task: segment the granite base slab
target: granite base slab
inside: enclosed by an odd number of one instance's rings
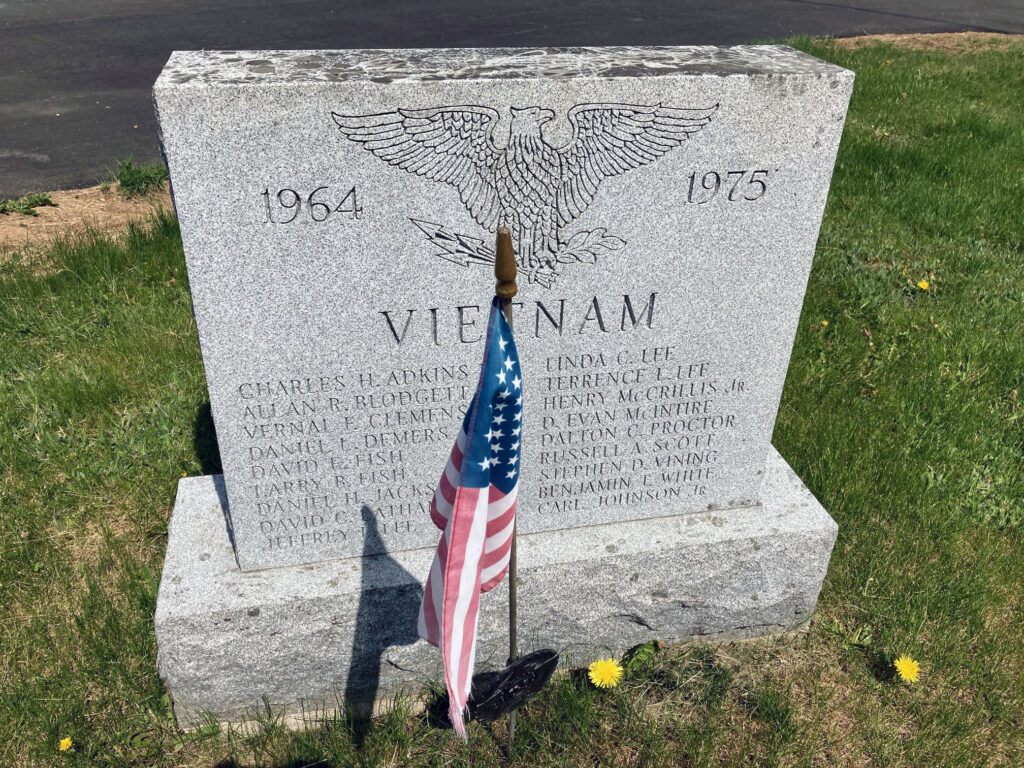
[[[196,726],[205,715],[221,721],[238,721],[265,702],[293,717],[419,690],[441,676],[439,652],[415,636],[421,585],[434,553],[430,548],[243,573],[237,565],[225,521],[222,476],[184,478],[179,484],[155,616],[159,673],[170,690],[181,726]],[[789,631],[809,621],[826,571],[838,527],[773,447],[766,464],[761,505],[523,535],[519,539],[519,624],[522,649],[553,647],[569,662],[583,663],[655,638],[671,643],[696,638],[738,638]],[[504,583],[481,600],[477,671],[503,666],[507,652],[507,587]],[[366,510],[367,539],[377,536],[372,513]]]

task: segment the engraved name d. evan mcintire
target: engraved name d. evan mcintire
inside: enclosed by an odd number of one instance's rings
[[[379,114],[352,116],[331,113],[342,134],[392,165],[425,178],[454,186],[470,214],[487,232],[494,233],[501,224],[510,227],[520,267],[529,281],[550,287],[558,273],[558,265],[573,262],[596,262],[599,252],[622,249],[624,241],[600,228],[563,238],[561,231],[590,206],[603,180],[651,163],[709,124],[718,105],[696,109],[622,104],[583,104],[572,107],[566,116],[573,127],[573,137],[564,147],[554,148],[543,136],[543,125],[555,117],[554,111],[534,106],[521,109],[510,106],[512,118],[506,146],[496,145],[493,134],[500,117],[496,110],[485,106],[454,106],[423,109],[403,109]],[[440,250],[436,255],[458,264],[493,264],[494,252],[479,238],[457,234],[437,224],[411,219]]]

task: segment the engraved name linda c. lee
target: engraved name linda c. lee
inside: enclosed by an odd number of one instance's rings
[[[510,107],[512,117],[507,142],[500,147],[493,136],[500,116],[497,110],[482,106],[454,106],[423,109],[403,109],[377,114],[349,116],[331,112],[342,134],[392,165],[422,177],[454,186],[473,219],[490,234],[503,224],[511,230],[521,268],[529,280],[550,288],[562,263],[596,261],[599,252],[623,248],[625,242],[600,228],[563,238],[560,232],[590,206],[603,180],[651,163],[709,124],[717,106],[689,109],[658,105],[584,104],[572,107],[566,115],[573,128],[573,138],[563,147],[554,147],[545,138],[542,127],[556,116],[551,109]],[[454,233],[439,224],[413,219],[413,223],[441,250],[437,255],[461,265],[494,263],[494,251],[479,238]]]

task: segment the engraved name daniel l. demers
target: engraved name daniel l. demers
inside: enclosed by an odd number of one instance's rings
[[[544,137],[544,125],[556,117],[552,109],[510,107],[512,120],[504,147],[496,143],[494,133],[500,116],[497,110],[483,106],[453,106],[424,109],[405,109],[370,115],[332,115],[343,135],[392,165],[419,176],[455,187],[472,218],[488,232],[494,233],[501,224],[509,227],[517,250],[517,259],[528,280],[549,288],[558,274],[558,265],[573,262],[595,262],[600,252],[621,249],[626,243],[601,228],[563,238],[562,231],[592,203],[603,180],[649,164],[709,125],[718,105],[702,108],[609,104],[576,104],[566,115],[573,128],[573,138],[563,147],[552,146]],[[442,225],[414,219],[413,223],[440,249],[439,256],[459,264],[493,264],[494,252],[482,239],[450,232]]]

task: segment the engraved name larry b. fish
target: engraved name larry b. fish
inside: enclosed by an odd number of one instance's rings
[[[454,106],[423,109],[402,109],[378,114],[349,116],[331,113],[342,134],[392,165],[419,176],[456,187],[467,210],[479,225],[492,234],[502,224],[510,228],[522,270],[531,281],[550,287],[561,263],[596,261],[599,251],[619,250],[625,243],[600,228],[563,238],[562,231],[592,203],[602,181],[653,162],[710,123],[717,106],[688,109],[658,105],[584,104],[572,107],[566,115],[573,128],[573,138],[563,147],[554,147],[544,137],[543,126],[556,117],[552,109],[510,107],[512,117],[507,141],[501,147],[493,135],[500,118],[497,110],[482,106]],[[438,224],[412,220],[440,250],[439,256],[459,264],[493,264],[494,252],[479,238],[457,234]]]

